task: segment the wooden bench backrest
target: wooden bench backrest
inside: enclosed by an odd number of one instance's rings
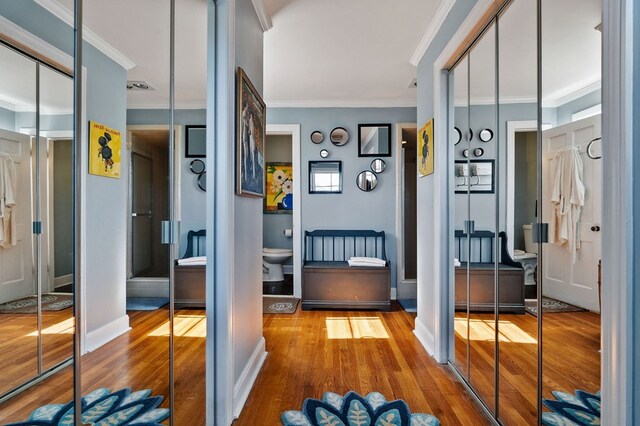
[[[203,230],[196,231],[190,230],[187,235],[187,248],[183,257],[183,258],[187,258],[199,256],[204,256],[205,254],[206,230],[202,229]]]
[[[470,263],[493,263],[494,259],[495,247],[494,248],[495,233],[491,231],[481,230],[471,233],[469,237],[463,230],[455,230],[455,245],[454,249],[455,257],[462,262],[467,262],[470,256]],[[499,261],[503,264],[520,268],[521,264],[513,260],[509,254],[507,248],[507,234],[502,230],[498,235],[500,243],[500,256]]]
[[[368,257],[374,257],[387,260],[385,245],[385,235],[384,231],[363,230],[315,230],[313,231],[305,231],[304,248],[304,261],[347,261],[351,256]]]

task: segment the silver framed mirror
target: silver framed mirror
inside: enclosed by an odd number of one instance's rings
[[[374,173],[378,174],[383,172],[386,168],[386,164],[384,160],[379,158],[375,158],[371,163],[371,169]]]
[[[346,144],[349,140],[349,133],[345,128],[341,127],[336,127],[331,131],[330,138],[331,142],[336,146],[342,146]]]
[[[195,174],[200,174],[204,172],[206,168],[205,164],[202,160],[198,159],[191,161],[190,166],[190,170]]]
[[[479,134],[479,139],[483,142],[488,142],[492,140],[494,135],[492,130],[490,129],[483,129]]]
[[[470,157],[469,156],[469,149],[464,149],[462,152],[462,156],[466,158]]]
[[[473,152],[475,157],[482,157],[484,154],[484,149],[482,148],[475,148]]]
[[[378,184],[378,180],[376,174],[371,171],[367,170],[368,171],[362,171],[357,177],[356,182],[359,189],[365,192],[369,192],[374,190]]]
[[[324,135],[321,131],[315,130],[317,131],[312,132],[310,137],[311,141],[315,144],[319,144],[323,142],[324,140]]]
[[[322,149],[320,152],[321,159],[322,158],[327,158],[329,155],[329,151],[325,149]]]

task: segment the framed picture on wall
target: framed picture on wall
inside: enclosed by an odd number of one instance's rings
[[[264,151],[266,127],[266,106],[260,95],[240,66],[237,72],[237,130],[236,157],[237,161],[236,170],[236,193],[243,196],[256,197],[265,197],[265,170]]]
[[[264,213],[285,213],[292,214],[293,202],[293,174],[292,163],[286,163],[270,162],[266,164],[266,194],[264,202]]]
[[[118,179],[120,178],[122,165],[121,152],[122,147],[121,132],[94,121],[89,121],[89,173],[94,175]]]
[[[189,125],[185,127],[185,158],[202,158],[206,157],[206,126],[202,125]]]
[[[422,177],[430,175],[434,173],[434,158],[433,119],[431,119],[418,131],[418,151],[417,155],[419,176]]]

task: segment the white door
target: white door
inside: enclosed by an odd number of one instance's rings
[[[17,194],[14,212],[16,216],[17,236],[17,246],[5,248],[0,247],[0,303],[11,301],[36,293],[34,274],[35,269],[33,253],[32,224],[32,205],[33,199],[31,167],[31,136],[0,130],[0,152],[10,155],[16,165]]]
[[[572,146],[580,146],[579,152],[583,161],[583,180],[585,188],[585,200],[578,225],[581,246],[577,253],[575,264],[572,259],[572,253],[566,248],[549,243],[543,246],[543,295],[555,299],[599,313],[598,265],[601,258],[601,239],[602,161],[589,158],[586,153],[587,146],[592,140],[601,136],[601,116],[597,115],[548,130],[542,133],[543,168],[542,172],[543,184],[542,205],[543,222],[549,222],[553,211],[549,200],[553,183],[553,178],[550,166],[551,159],[561,149]],[[594,142],[593,153],[600,155],[601,142]]]

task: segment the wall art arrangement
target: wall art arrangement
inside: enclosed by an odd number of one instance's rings
[[[434,173],[434,160],[433,119],[431,119],[419,130],[418,135],[418,154],[417,152],[418,162],[419,176],[422,177],[430,175]]]
[[[293,172],[292,163],[271,163],[266,163],[266,194],[264,204],[264,213],[292,213],[293,205]]]
[[[237,133],[236,156],[237,160],[236,171],[236,193],[243,196],[256,197],[265,197],[265,172],[264,151],[266,128],[266,106],[260,95],[241,67],[237,69]]]
[[[121,175],[122,162],[121,151],[122,147],[121,132],[94,121],[89,121],[89,173],[94,175],[112,178],[119,179]]]

